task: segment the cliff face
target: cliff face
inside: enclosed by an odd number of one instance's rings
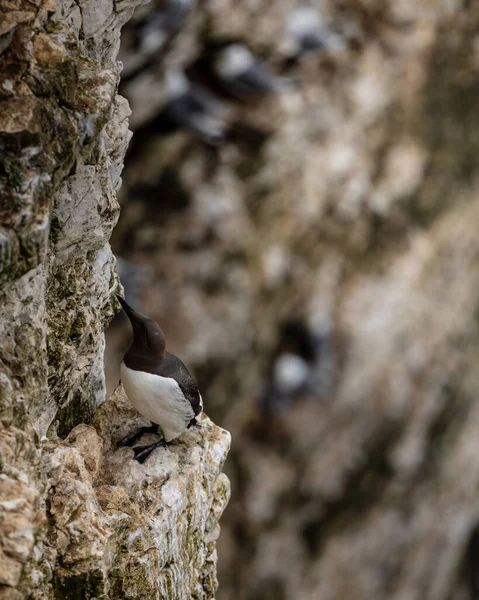
[[[227,483],[219,474],[230,439],[205,419],[202,430],[146,468],[133,465],[126,454],[113,454],[110,433],[101,416],[110,409],[109,427],[133,416],[118,398],[96,415],[97,428],[78,424],[92,421],[96,407],[106,398],[103,365],[104,329],[114,313],[110,298],[118,288],[109,238],[120,212],[116,197],[128,139],[128,103],[116,93],[120,71],[116,61],[122,25],[130,18],[138,1],[70,2],[66,0],[0,2],[0,218],[0,599],[50,598],[136,597],[138,590],[148,590],[149,597],[160,597],[166,589],[193,590],[198,598],[212,598],[215,587],[215,526],[227,499]]]
[[[282,72],[301,82],[298,91],[250,104],[233,104],[233,130],[220,148],[208,148],[184,131],[171,136],[149,135],[142,125],[161,105],[164,73],[169,65],[190,69],[209,41],[232,35],[263,56],[274,70],[282,70],[288,12],[300,2],[216,2],[204,0],[162,52],[162,59],[125,84],[125,93],[141,110],[135,123],[143,140],[125,171],[124,216],[115,232],[116,251],[138,264],[144,264],[154,285],[145,290],[144,301],[151,313],[177,315],[166,325],[168,337],[196,368],[202,389],[216,418],[233,433],[235,444],[228,469],[235,491],[223,523],[219,598],[226,599],[403,599],[440,600],[477,598],[478,449],[477,364],[479,345],[477,288],[479,273],[477,131],[478,54],[477,31],[479,16],[477,3],[440,1],[424,5],[407,0],[323,1],[324,24],[342,36],[344,49],[306,57]],[[285,354],[300,356],[311,370],[313,389],[284,395],[274,381],[279,358]]]

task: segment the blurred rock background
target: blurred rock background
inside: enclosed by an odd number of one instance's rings
[[[112,241],[128,299],[163,325],[171,351],[179,354],[192,369],[201,388],[209,416],[233,433],[233,446],[225,469],[232,482],[232,499],[222,522],[218,600],[327,600],[331,599],[460,600],[479,598],[479,501],[478,313],[479,305],[479,188],[477,159],[479,148],[479,5],[467,0],[442,0],[420,3],[409,0],[334,0],[311,3],[288,0],[180,0],[142,5],[122,33],[123,78],[119,90],[131,102],[133,135],[120,194],[122,213]],[[212,76],[213,52],[224,42],[242,43],[280,79],[275,93],[233,100]],[[120,356],[127,343],[128,331],[120,316],[108,332],[106,363],[110,391],[116,386]],[[187,123],[172,107],[172,90],[179,87],[199,96],[207,112]],[[295,34],[302,19],[322,44],[301,55]]]

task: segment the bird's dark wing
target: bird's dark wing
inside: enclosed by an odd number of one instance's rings
[[[179,127],[187,128],[192,131],[207,143],[215,145],[223,140],[224,136],[224,127],[219,119],[214,115],[214,107],[207,104],[205,96],[200,94],[194,88],[193,92],[188,92],[182,96],[169,102],[162,113],[165,118]]]
[[[274,93],[278,91],[278,87],[275,77],[266,65],[258,62],[247,70],[233,78],[224,80],[224,84],[228,91],[234,96],[240,98]]]
[[[318,50],[322,48],[326,48],[326,43],[324,38],[319,32],[311,31],[301,36],[300,41],[302,50],[307,51]]]
[[[147,17],[136,23],[134,27],[140,35],[145,32],[160,30],[166,32],[172,32],[181,27],[191,9],[191,7],[184,3],[180,2],[170,2],[163,7],[163,9],[148,14]]]
[[[194,380],[186,367],[180,359],[174,355],[166,351],[165,356],[155,373],[163,377],[169,377],[176,380],[185,397],[190,403],[196,416],[201,413],[202,409],[200,393]]]

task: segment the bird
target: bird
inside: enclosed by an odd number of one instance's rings
[[[196,383],[186,367],[178,357],[166,350],[166,340],[163,331],[154,320],[135,311],[122,297],[117,295],[118,300],[131,323],[133,334],[132,344],[124,355],[120,370],[122,383],[128,399],[140,414],[152,422],[151,427],[143,427],[129,434],[118,442],[119,447],[132,445],[145,433],[157,433],[159,425],[164,437],[159,441],[149,445],[134,447],[134,458],[141,463],[145,462],[152,452],[160,446],[166,447],[168,443],[181,435],[193,426],[200,427],[197,418],[203,410],[203,400]]]
[[[132,22],[131,28],[123,41],[122,37],[122,47],[120,51],[120,57],[123,64],[122,76],[120,85],[123,89],[143,72],[154,67],[155,63],[160,59],[161,53],[165,47],[180,30],[187,20],[190,14],[196,5],[197,0],[162,0],[160,6]]]
[[[292,321],[283,326],[280,344],[272,362],[267,383],[263,387],[260,397],[260,403],[265,414],[280,413],[286,410],[302,397],[324,398],[330,395],[334,386],[335,364],[335,352],[331,332],[326,325],[317,325],[313,326],[300,321]]]
[[[283,352],[278,357],[274,365],[273,378],[277,389],[281,392],[287,394],[294,394],[298,393],[305,388],[312,369],[311,365],[302,357],[292,352]]]
[[[272,372],[272,381],[264,386],[261,396],[261,403],[263,410],[267,413],[281,413],[292,405],[297,397],[306,394],[309,390],[309,383],[313,369],[306,359],[292,352],[282,352],[274,362]]]
[[[296,60],[305,54],[317,52],[322,50],[331,51],[336,51],[344,49],[344,43],[341,37],[333,32],[329,31],[322,23],[323,20],[319,12],[314,7],[300,7],[291,13],[288,20],[288,28],[290,36],[291,52],[290,60]]]
[[[159,9],[147,14],[145,18],[137,23],[136,28],[137,31],[136,44],[140,53],[146,56],[150,56],[162,48],[166,41],[168,36],[181,28],[189,14],[196,4],[195,0],[170,0],[162,5]]]
[[[227,112],[226,107],[210,93],[201,87],[189,81],[183,72],[176,70],[171,70],[166,74],[164,87],[166,101],[163,109],[159,116],[150,128],[150,130],[167,133],[180,129],[186,129],[192,132],[205,142],[211,145],[217,145],[225,139],[225,124],[223,118]]]
[[[223,92],[235,99],[242,101],[292,90],[294,87],[292,81],[287,78],[275,75],[265,63],[251,52],[243,43],[218,43],[209,50],[209,69],[216,82]]]

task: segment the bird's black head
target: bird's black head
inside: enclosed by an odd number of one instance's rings
[[[124,358],[125,364],[129,367],[136,370],[143,370],[156,364],[164,358],[166,342],[164,334],[161,328],[154,320],[142,315],[133,309],[124,299],[117,295],[118,299],[129,319],[131,323],[133,331],[133,341]]]

